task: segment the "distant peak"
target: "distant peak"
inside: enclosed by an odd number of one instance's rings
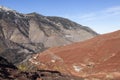
[[[40,14],[35,12],[31,12],[33,13],[29,13],[26,15],[36,16],[34,15],[40,16],[44,16]]]
[[[1,10],[6,11],[15,11],[9,8],[4,6],[0,6],[0,12]]]

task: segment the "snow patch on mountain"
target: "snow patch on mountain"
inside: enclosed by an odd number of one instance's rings
[[[8,11],[15,11],[7,7],[1,6],[0,7],[0,12],[1,10]]]

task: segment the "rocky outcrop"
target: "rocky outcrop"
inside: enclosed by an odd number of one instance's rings
[[[92,38],[98,34],[89,28],[76,23],[64,18],[58,17],[53,17],[45,16],[35,13],[26,14],[18,13],[17,11],[1,6],[0,7],[0,42],[2,42],[5,47],[5,49],[0,55],[7,58],[15,64],[20,62],[27,58],[29,58],[31,54],[43,51],[48,48],[53,47],[69,44],[75,42],[86,40]],[[18,57],[19,55],[19,59]]]
[[[83,80],[83,79],[78,77],[65,75],[57,71],[42,70],[38,70],[33,72],[23,72],[17,69],[17,67],[16,67],[11,63],[10,63],[5,59],[1,57],[0,58],[0,80],[72,80],[70,79],[79,80]]]
[[[83,77],[87,79],[85,80],[119,80],[120,78],[120,42],[120,31],[116,31],[116,32],[106,34],[98,36],[89,40],[81,42],[79,42],[69,45],[61,47],[51,48],[39,54],[33,56],[29,61],[33,64],[37,66],[37,68],[42,69],[56,70],[62,72],[66,74],[70,74]]]

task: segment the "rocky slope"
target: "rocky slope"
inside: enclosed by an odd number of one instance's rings
[[[69,44],[75,42],[86,40],[91,38],[97,35],[94,31],[89,28],[76,23],[64,18],[58,17],[53,17],[45,16],[35,13],[26,14],[18,13],[17,11],[7,8],[3,6],[0,6],[0,42],[2,42],[2,44],[1,45],[5,47],[4,51],[1,52],[0,55],[7,58],[10,61],[14,63],[18,63],[25,59],[30,57],[31,54],[35,53],[40,52],[50,47],[52,47],[64,45]]]
[[[62,72],[66,74],[70,74],[78,76],[85,77],[86,79],[87,80],[120,80],[120,44],[120,31],[116,31],[116,32],[106,34],[98,36],[89,40],[81,42],[79,42],[69,45],[61,47],[51,48],[39,54],[33,56],[29,61],[40,69],[55,70]]]
[[[65,75],[57,71],[42,70],[38,70],[33,72],[24,72],[17,69],[17,67],[16,67],[11,63],[10,63],[5,59],[1,57],[0,58],[0,80],[72,80],[70,79],[75,80],[84,80],[81,78],[73,76]]]

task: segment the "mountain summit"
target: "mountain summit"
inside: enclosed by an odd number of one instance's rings
[[[16,11],[9,8],[4,6],[0,6],[0,11]]]
[[[84,26],[83,26],[65,18],[58,17],[54,17],[39,15],[38,13],[34,13],[26,14],[19,13],[11,9],[1,6],[0,9],[0,41],[2,46],[4,46],[4,48],[0,55],[7,58],[10,61],[14,63],[18,63],[25,59],[29,56],[34,53],[40,52],[48,48],[53,47],[65,45],[70,44],[74,42],[77,42],[86,40],[92,38],[98,34],[89,28]]]

